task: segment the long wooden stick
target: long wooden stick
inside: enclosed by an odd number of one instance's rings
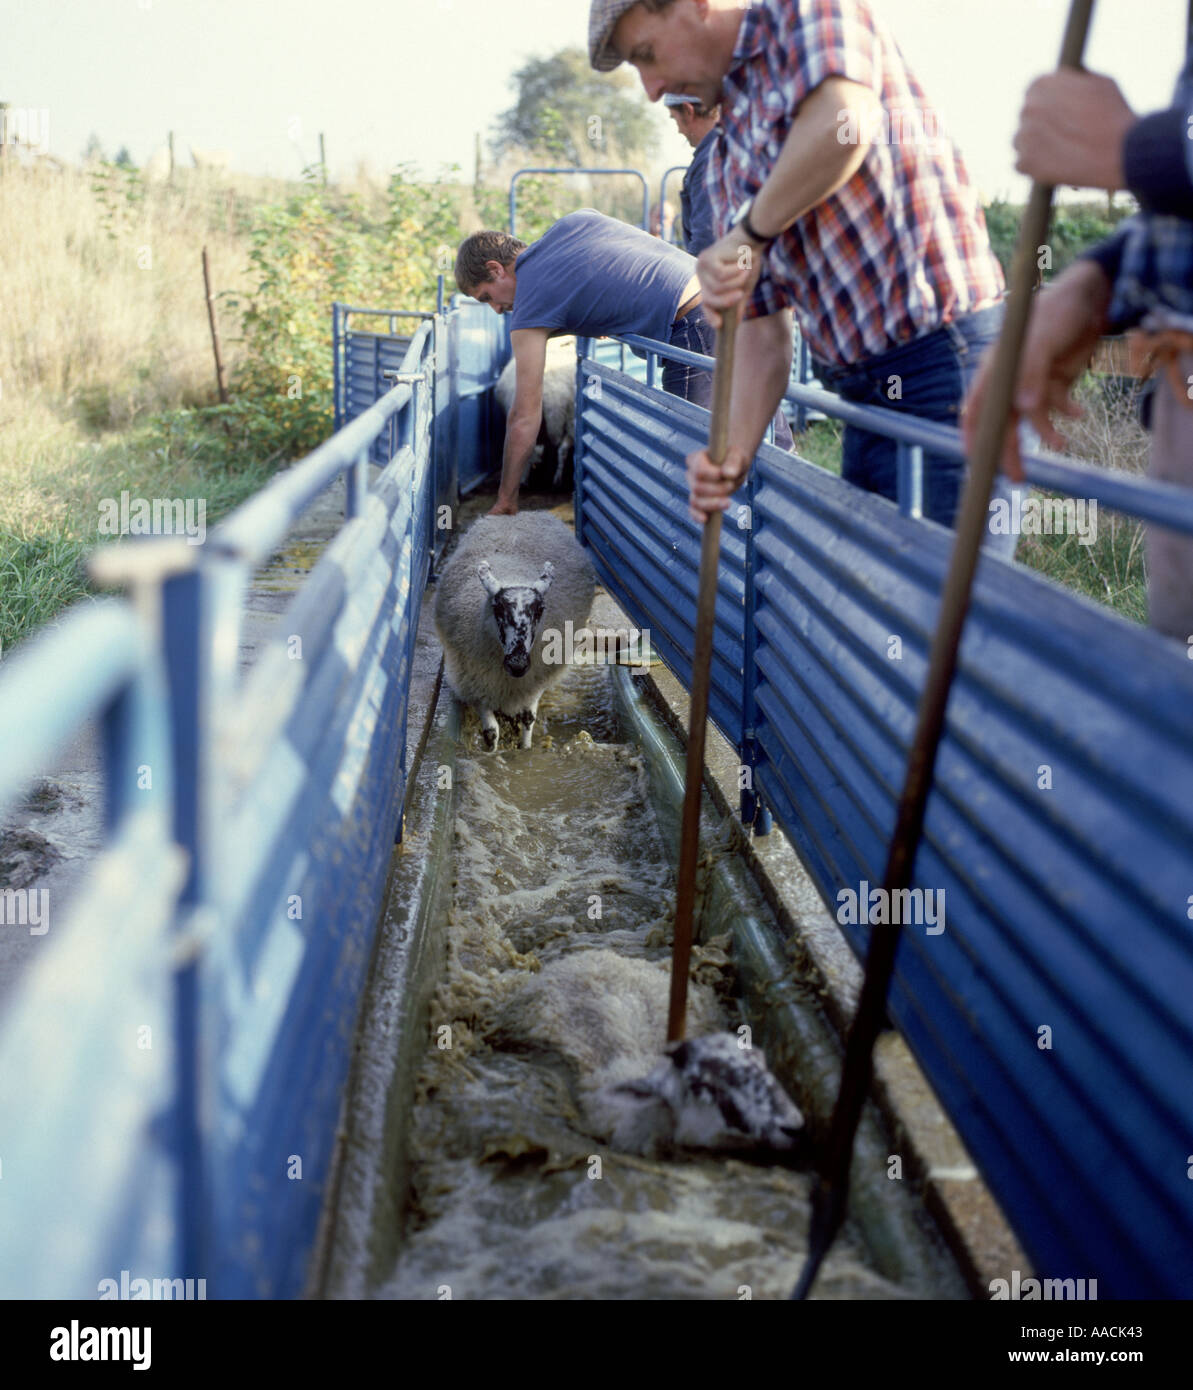
[[[691,684],[690,712],[673,946],[668,1041],[678,1041],[684,1038],[695,894],[695,875],[699,844],[699,828],[719,558],[722,513],[717,509],[707,517],[703,530]],[[713,465],[722,463],[726,454],[736,332],[740,310],[736,307],[723,313],[721,326],[717,334],[708,456]]]
[[[1053,188],[1034,183],[1015,249],[1005,317],[977,429],[923,694],[883,882],[887,893],[910,886],[973,580],[988,519],[990,498],[1003,449],[1030,311],[1038,250],[1048,235]],[[901,932],[899,925],[871,929],[862,992],[847,1043],[840,1088],[813,1198],[808,1256],[792,1298],[804,1298],[844,1218],[854,1138],[871,1078],[873,1045],[884,1024],[888,991]],[[1094,0],[1071,0],[1060,60],[1062,66],[1080,67]]]

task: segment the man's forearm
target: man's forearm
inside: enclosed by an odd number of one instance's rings
[[[524,420],[512,415],[507,424],[503,457],[502,477],[498,496],[504,500],[512,500],[517,497],[526,463],[536,443],[542,418]]]
[[[739,325],[736,338],[736,358],[730,416],[729,443],[741,449],[747,459],[753,458],[786,390],[790,375],[792,348],[792,332],[789,312],[746,320]]]

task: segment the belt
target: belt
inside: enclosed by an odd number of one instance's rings
[[[1162,374],[1167,378],[1178,401],[1188,407],[1192,406],[1180,358],[1184,354],[1193,352],[1193,333],[1174,328],[1161,327],[1152,331],[1142,328],[1133,329],[1127,336],[1130,358],[1130,371],[1141,379]]]
[[[677,312],[674,321],[677,322],[681,320],[693,309],[702,303],[702,293],[698,293],[684,303]]]

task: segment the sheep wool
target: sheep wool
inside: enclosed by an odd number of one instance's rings
[[[555,450],[557,462],[553,482],[554,486],[566,485],[573,450],[574,438],[576,361],[576,342],[574,337],[566,336],[548,339],[543,378],[543,432],[549,445]],[[507,416],[513,404],[516,387],[516,368],[512,355],[502,371],[495,386],[495,396]],[[536,444],[527,463],[522,482],[526,480],[543,458],[542,444]]]
[[[562,676],[565,666],[543,661],[543,638],[549,631],[564,635],[570,621],[574,633],[586,624],[596,588],[592,562],[565,523],[546,511],[524,511],[512,517],[484,517],[475,522],[462,537],[439,582],[435,606],[435,623],[444,652],[446,677],[457,698],[478,708],[487,749],[495,749],[498,738],[497,712],[520,723],[522,747],[529,748],[539,700],[547,687]]]

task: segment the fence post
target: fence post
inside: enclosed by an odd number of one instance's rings
[[[802,386],[807,383],[809,372],[809,357],[807,343],[802,332],[796,324],[795,332],[797,336],[796,359],[796,370],[798,384]],[[801,434],[807,429],[807,407],[801,403],[797,403],[795,411],[796,432]]]
[[[333,397],[333,429],[337,432],[344,424],[344,414],[342,396],[345,373],[344,354],[345,346],[341,339],[343,304],[333,301],[332,310]]]
[[[585,364],[592,350],[592,339],[580,336],[577,340],[576,403],[573,430],[573,467],[574,531],[578,543],[584,544],[583,465],[584,408],[587,397],[586,393]]]
[[[740,788],[740,819],[745,827],[756,826],[756,834],[767,834],[771,828],[769,812],[763,807],[755,785],[758,761],[756,734],[756,675],[755,664],[756,642],[755,619],[757,552],[755,542],[758,463],[755,459],[748,475],[748,525],[746,529],[744,595],[744,635],[742,685],[742,727],[739,748],[739,765],[747,771],[746,784]]]
[[[923,450],[921,446],[899,441],[897,445],[897,501],[901,514],[915,518],[922,518],[923,470]]]
[[[167,577],[162,588],[162,649],[168,688],[173,774],[173,838],[188,854],[187,874],[179,901],[179,924],[185,930],[209,900],[210,760],[215,752],[211,738],[210,619],[206,570],[203,563],[187,572]],[[214,1218],[204,1161],[200,1115],[202,1089],[199,1017],[201,955],[194,948],[185,951],[175,976],[174,1040],[176,1056],[177,1240],[180,1273],[206,1276],[207,1243]]]

